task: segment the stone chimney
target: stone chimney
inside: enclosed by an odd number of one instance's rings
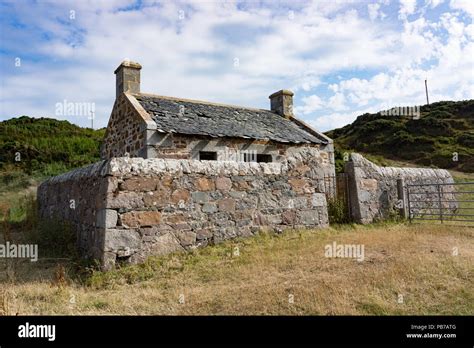
[[[116,76],[116,99],[120,95],[125,92],[136,93],[140,93],[140,71],[142,67],[139,63],[133,62],[127,59],[125,59],[117,68],[114,72]]]
[[[294,93],[288,90],[281,90],[276,92],[269,96],[271,105],[271,111],[272,111],[284,117],[288,118],[293,117],[293,97]]]

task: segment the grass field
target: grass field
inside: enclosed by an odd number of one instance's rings
[[[279,235],[263,234],[253,238],[229,242],[196,250],[189,254],[176,254],[158,258],[150,258],[145,264],[130,266],[106,273],[84,269],[65,247],[58,255],[45,255],[40,247],[40,260],[36,262],[0,259],[0,315],[30,314],[103,315],[123,314],[128,315],[214,315],[219,314],[256,315],[382,315],[395,314],[408,315],[449,314],[474,315],[474,228],[428,224],[387,223],[366,226],[356,225],[341,225],[322,230],[306,231],[287,231]],[[0,244],[8,237],[20,241],[29,225],[27,216],[29,197],[35,190],[35,183],[18,178],[0,187]],[[325,246],[334,242],[341,244],[356,244],[364,246],[365,258],[362,262],[347,258],[328,258],[324,256]],[[474,174],[452,172],[457,181],[473,181]],[[48,235],[62,230],[50,226],[47,230]],[[9,208],[8,222],[2,218]],[[49,240],[59,242],[53,234]]]
[[[397,224],[366,226],[347,226],[311,231],[288,231],[279,235],[265,234],[252,238],[230,242],[197,250],[190,254],[178,254],[157,258],[151,258],[143,265],[128,266],[108,273],[93,272],[78,279],[67,261],[39,261],[35,264],[24,261],[9,268],[15,281],[6,282],[4,273],[0,288],[0,314],[14,315],[21,314],[112,315],[116,314],[133,315],[208,315],[225,314],[248,315],[331,315],[446,314],[473,315],[474,308],[474,237],[472,228]],[[346,258],[328,258],[324,256],[325,245],[335,242],[339,244],[364,244],[365,258],[362,262]]]

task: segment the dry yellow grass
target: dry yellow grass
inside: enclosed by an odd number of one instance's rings
[[[26,264],[18,268],[17,282],[0,285],[0,314],[32,314],[101,315],[119,314],[128,315],[210,315],[221,314],[294,315],[421,314],[474,314],[474,228],[419,225],[387,224],[383,225],[346,227],[312,231],[289,231],[277,236],[265,234],[254,238],[226,243],[198,250],[190,254],[179,254],[150,259],[145,265],[127,267],[107,273],[94,273],[85,285],[70,279],[60,284],[54,281],[58,267],[39,263],[33,266]],[[340,244],[363,244],[365,248],[365,259],[362,263],[352,259],[329,259],[324,256],[324,246],[334,241]]]

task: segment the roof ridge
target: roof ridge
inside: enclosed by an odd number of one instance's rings
[[[137,99],[145,110],[164,131],[171,131],[188,134],[206,134],[210,136],[233,136],[242,137],[246,136],[255,139],[267,138],[276,142],[305,143],[330,143],[329,139],[322,134],[294,116],[289,118],[285,118],[270,110],[197,100],[175,97],[164,96],[148,93],[133,93],[133,97]],[[174,103],[189,103],[190,113],[199,116],[199,109],[208,110],[204,111],[214,122],[200,120],[193,125],[185,125],[177,119],[171,119],[167,116],[178,111],[171,110]],[[154,102],[159,104],[158,109],[164,109],[162,117],[157,118],[155,112]],[[234,129],[227,131],[218,131],[216,127],[228,127]],[[242,117],[237,119],[233,115],[239,111]],[[222,109],[213,108],[214,105]],[[256,116],[257,112],[260,117],[251,117]],[[204,131],[203,126],[208,127]]]
[[[150,93],[146,93],[140,92],[141,93],[133,94],[135,97],[138,96],[143,96],[147,97],[147,96],[160,98],[179,101],[189,102],[201,104],[210,105],[229,107],[243,109],[259,111],[264,111],[276,114],[270,110],[266,109],[256,108],[237,105],[206,101],[193,99],[174,97],[159,95]]]

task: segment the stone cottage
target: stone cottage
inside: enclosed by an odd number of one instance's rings
[[[327,161],[327,175],[334,174],[333,145],[332,140],[293,116],[293,92],[286,90],[281,90],[270,95],[270,110],[230,105],[143,93],[140,90],[140,76],[141,64],[124,60],[115,71],[116,79],[116,99],[107,128],[101,155],[103,159],[125,156],[148,158],[162,158],[227,161],[229,160],[251,162],[280,162],[288,156],[287,149],[297,147],[314,147],[320,149]]]
[[[335,176],[333,141],[293,116],[293,92],[282,90],[270,95],[270,110],[229,105],[142,93],[140,89],[140,64],[124,60],[116,70],[116,97],[101,151],[102,161],[47,180],[38,187],[39,214],[43,218],[67,221],[77,233],[79,250],[84,257],[98,259],[104,269],[110,269],[117,263],[134,263],[143,261],[147,256],[187,250],[233,238],[251,236],[262,230],[326,227],[328,223],[326,179]]]

